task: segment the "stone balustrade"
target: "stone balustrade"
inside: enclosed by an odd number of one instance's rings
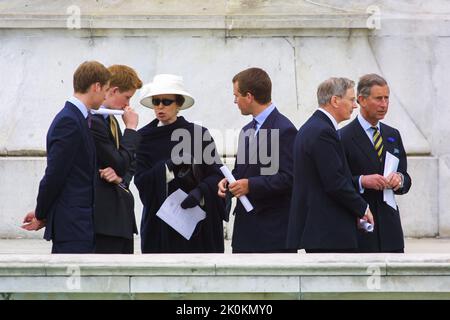
[[[411,299],[450,298],[450,254],[321,254],[307,255],[303,254],[241,255],[221,254],[163,255],[25,255],[0,255],[0,299],[101,299],[105,298],[138,299],[332,299]]]

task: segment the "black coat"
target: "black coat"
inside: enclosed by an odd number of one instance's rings
[[[237,251],[252,252],[274,251],[286,249],[286,237],[292,186],[292,173],[293,159],[292,155],[293,145],[297,130],[290,120],[283,115],[275,108],[264,121],[255,138],[256,145],[266,146],[268,155],[272,155],[273,164],[278,160],[279,166],[275,172],[266,175],[260,170],[271,166],[260,159],[260,152],[256,149],[251,151],[250,143],[240,144],[233,174],[236,180],[248,178],[249,184],[249,193],[247,197],[255,209],[248,214],[238,199],[235,211],[235,219],[233,233],[232,248]],[[279,140],[275,140],[277,146],[272,145],[272,129],[278,130]],[[245,163],[237,163],[243,149],[246,155]],[[251,128],[252,123],[248,123],[241,131],[241,135]],[[262,140],[261,131],[267,129],[267,141]],[[278,159],[272,154],[277,151],[278,146]],[[262,152],[263,157],[265,152]]]
[[[301,249],[343,249],[357,249],[357,217],[362,217],[366,210],[367,204],[357,192],[352,182],[352,177],[346,161],[343,148],[336,131],[330,119],[321,111],[317,110],[305,123],[299,130],[295,141],[294,152],[294,181],[287,242],[289,246]]]
[[[397,194],[403,194],[408,192],[411,186],[411,179],[407,171],[407,160],[401,137],[399,131],[380,122],[380,130],[383,141],[383,162],[380,163],[372,143],[357,119],[356,119],[340,130],[341,137],[345,152],[353,178],[354,185],[359,188],[359,177],[363,175],[378,174],[383,175],[386,150],[400,159],[397,171],[404,175],[404,183],[403,187],[395,192]],[[398,208],[395,210],[383,201],[383,191],[366,189],[361,196],[367,201],[374,216],[375,224],[374,232],[370,233],[359,231],[358,240],[360,252],[382,252],[400,250],[404,248],[403,233]]]
[[[142,137],[142,141],[137,153],[137,167],[134,181],[139,191],[140,198],[143,204],[143,211],[141,223],[141,249],[143,253],[223,253],[224,249],[223,221],[228,219],[225,213],[224,201],[217,196],[217,184],[223,178],[219,169],[221,164],[207,163],[199,158],[194,152],[196,148],[203,153],[207,151],[214,155],[216,162],[218,158],[213,140],[202,142],[197,134],[209,135],[207,129],[186,121],[183,117],[178,117],[174,123],[158,127],[158,120],[156,119],[138,131]],[[156,214],[167,197],[179,188],[187,193],[197,186],[201,189],[204,200],[202,208],[206,213],[206,218],[198,223],[190,240],[187,240],[163,221]],[[191,154],[200,162],[199,166],[204,178],[195,185],[189,184],[183,179],[178,176],[177,167],[175,171],[175,178],[166,184],[166,163],[171,157],[172,149],[180,142],[171,140],[172,133],[179,128],[191,136]]]
[[[94,219],[95,233],[105,235],[133,239],[133,233],[137,233],[134,210],[134,201],[133,196],[129,190],[99,178],[96,185],[96,193],[94,215]],[[135,163],[135,153],[140,141],[140,136],[135,130],[125,129],[123,136],[116,119],[112,116],[117,125],[119,136],[119,149],[117,149],[115,141],[110,128],[109,119],[107,121],[101,114],[92,116],[91,132],[94,138],[96,148],[98,167],[102,169],[110,167],[123,179],[123,183],[128,186],[133,175]]]

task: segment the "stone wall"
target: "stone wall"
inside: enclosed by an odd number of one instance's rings
[[[450,52],[450,6],[446,0],[422,1],[283,1],[279,0],[181,1],[57,1],[30,1],[0,2],[0,81],[2,104],[0,115],[0,203],[0,237],[35,236],[23,233],[17,228],[23,215],[34,208],[38,182],[43,173],[45,158],[36,158],[45,154],[45,135],[51,121],[72,91],[71,78],[74,70],[84,60],[96,59],[107,65],[118,63],[133,66],[146,83],[157,73],[176,73],[183,76],[188,88],[196,98],[196,106],[181,113],[192,121],[202,124],[210,129],[222,154],[231,158],[236,152],[236,131],[251,119],[241,116],[233,101],[231,79],[236,72],[251,66],[258,66],[267,70],[273,81],[273,102],[299,127],[316,108],[315,90],[321,81],[331,76],[345,76],[356,80],[364,73],[375,72],[385,76],[391,87],[391,105],[385,122],[400,129],[409,158],[409,169],[414,182],[410,194],[398,197],[406,236],[450,236],[450,213],[448,204],[450,168],[450,144],[446,141],[450,133],[450,110],[446,95],[448,88],[446,79],[450,71],[450,63],[447,57]],[[140,127],[154,119],[151,110],[139,106],[139,92],[131,101],[140,115]],[[80,13],[78,29],[71,29],[77,21],[77,7]],[[141,214],[138,200],[137,215]]]

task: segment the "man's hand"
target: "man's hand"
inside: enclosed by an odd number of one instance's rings
[[[374,220],[373,216],[369,207],[368,206],[364,216],[361,218],[357,217],[357,220],[356,218],[358,228],[360,228],[360,219],[364,220],[368,222],[374,226],[375,226]]]
[[[371,175],[363,175],[361,179],[361,183],[363,187],[363,188],[367,189],[382,190],[388,187],[388,178],[387,180],[384,176],[377,174],[373,174]]]
[[[123,113],[122,118],[125,124],[126,128],[134,130],[136,130],[138,123],[139,119],[139,115],[129,106],[127,106],[123,109],[124,111],[124,115]]]
[[[218,184],[218,196],[222,198],[225,198],[226,196],[227,188],[227,184],[228,182],[226,178],[223,178]]]
[[[229,184],[228,188],[231,193],[236,197],[238,198],[249,193],[249,188],[248,179],[240,179],[233,183]]]
[[[100,177],[110,183],[120,184],[123,180],[122,178],[115,173],[114,169],[110,168],[112,167],[108,167],[104,169],[99,169],[100,175]]]
[[[36,219],[34,210],[33,212],[29,212],[24,218],[23,223],[24,224],[20,227],[28,231],[36,231],[44,227],[45,225],[45,220],[40,220]]]
[[[27,214],[24,218],[23,223],[30,223],[35,217],[35,211],[34,211],[27,213]]]
[[[390,188],[396,191],[402,186],[402,178],[400,174],[395,172],[396,173],[392,173],[386,178],[388,182],[388,188]]]

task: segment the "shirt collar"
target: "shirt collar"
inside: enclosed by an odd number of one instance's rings
[[[76,106],[78,108],[85,118],[87,118],[88,114],[88,113],[90,110],[86,107],[84,103],[74,96],[73,96],[69,98],[68,101],[69,102]]]
[[[258,129],[260,127],[275,108],[275,106],[272,102],[268,107],[264,109],[261,113],[257,115],[254,119],[257,123],[257,124]]]
[[[357,117],[360,124],[364,130],[365,131],[372,130],[373,125],[368,122],[361,114],[357,114],[359,115]],[[379,131],[380,129],[380,122],[378,122],[376,126],[378,129]]]
[[[324,108],[320,107],[319,106],[318,110],[322,111],[332,122],[335,129],[336,130],[338,130],[338,124],[335,118],[327,111]]]

